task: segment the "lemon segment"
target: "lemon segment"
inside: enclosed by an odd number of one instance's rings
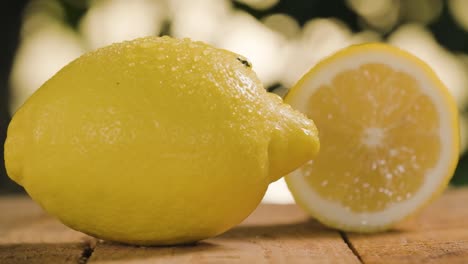
[[[324,60],[303,77],[287,96],[286,101],[315,121],[321,136],[321,150],[317,158],[296,170],[285,179],[297,202],[323,223],[342,230],[367,232],[385,229],[416,211],[442,191],[453,174],[458,158],[459,139],[457,110],[455,102],[441,82],[427,65],[412,55],[393,47],[383,44],[366,44],[347,48]]]

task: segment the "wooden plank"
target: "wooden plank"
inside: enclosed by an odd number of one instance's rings
[[[364,263],[460,263],[468,263],[468,229],[454,229],[442,230],[438,230],[423,232],[400,232],[396,231],[373,235],[349,235],[349,240]]]
[[[5,264],[13,263],[17,264],[28,263],[81,263],[86,260],[88,254],[94,243],[94,239],[66,227],[57,220],[49,216],[35,203],[26,197],[5,197],[0,200],[0,210],[1,214],[0,221],[0,263]]]
[[[400,224],[390,231],[378,234],[371,235],[357,234],[346,234],[347,239],[364,263],[468,263],[468,188],[462,189],[453,189],[447,192],[426,209]]]
[[[8,230],[17,225],[20,225],[29,222],[39,216],[43,214],[42,209],[34,203],[31,202],[31,199],[25,196],[7,196],[0,199],[0,237]]]
[[[413,217],[395,227],[395,229],[402,231],[416,231],[440,229],[453,229],[468,228],[468,188],[453,188],[448,190],[439,198],[434,201],[429,207],[418,213]]]
[[[356,257],[344,242],[338,232],[323,227],[315,221],[311,220],[297,206],[267,205],[261,205],[243,224],[218,237],[203,241],[193,246],[152,248],[148,247],[133,247],[108,243],[99,243],[88,263],[94,264],[119,263],[262,263],[360,263]]]
[[[27,198],[7,197],[0,199],[0,263],[139,263],[359,263],[359,259],[353,253],[338,232],[324,227],[312,220],[296,206],[262,205],[247,219],[239,226],[218,237],[203,241],[194,246],[176,247],[134,247],[105,242],[96,244],[94,239],[68,228],[46,214],[34,203]],[[451,190],[425,210],[388,232],[371,235],[346,234],[347,241],[365,263],[468,263],[468,205],[468,188]]]
[[[5,264],[59,264],[67,264],[86,263],[87,257],[84,253],[84,248],[82,243],[67,243],[63,244],[59,243],[60,244],[20,244],[0,245],[0,263]]]

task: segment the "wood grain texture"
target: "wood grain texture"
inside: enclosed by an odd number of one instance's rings
[[[438,230],[423,232],[406,232],[404,233],[396,231],[373,235],[350,235],[349,239],[355,249],[364,263],[455,263],[468,263],[468,229],[450,229],[448,230]]]
[[[0,245],[0,263],[5,264],[56,264],[54,263],[62,264],[77,264],[86,263],[86,256],[83,255],[85,247],[82,243],[60,243],[56,244],[20,244]]]
[[[0,264],[45,263],[86,263],[103,264],[128,263],[292,263],[468,263],[468,188],[463,189],[451,189],[427,208],[408,220],[398,225],[391,231],[372,235],[352,234],[342,234],[344,240],[337,231],[326,228],[310,218],[295,205],[260,205],[256,211],[240,225],[222,235],[191,246],[167,247],[136,247],[107,242],[100,242],[81,233],[69,229],[53,218],[44,213],[42,209],[27,197],[0,197]]]
[[[34,203],[32,203],[30,198],[23,196],[6,196],[0,198],[0,238],[6,232],[15,226],[30,222],[37,217],[44,214],[41,208]]]
[[[418,231],[440,229],[449,229],[468,228],[468,188],[453,188],[447,190],[441,197],[437,199],[426,208],[412,217],[405,221],[395,227],[395,230],[404,231]]]
[[[51,263],[82,263],[86,257],[86,253],[94,242],[94,239],[68,228],[55,219],[49,216],[35,203],[26,197],[2,197],[0,201],[0,263],[5,264],[42,263],[46,264]]]
[[[118,263],[261,263],[360,263],[356,257],[344,242],[339,233],[333,230],[327,229],[315,221],[311,220],[297,206],[261,205],[254,213],[239,226],[218,237],[206,240],[192,246],[155,248],[141,247],[132,247],[108,243],[99,243],[88,263],[98,264]]]
[[[346,234],[350,243],[364,263],[468,263],[468,188],[461,189],[452,189],[447,192],[428,207],[411,218],[397,225],[394,229],[387,232],[372,235],[356,234]]]

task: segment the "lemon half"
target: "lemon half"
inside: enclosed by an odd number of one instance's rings
[[[314,120],[321,135],[321,151],[316,158],[287,176],[286,181],[296,201],[316,218],[327,225],[347,231],[368,232],[387,229],[397,222],[407,217],[426,204],[444,189],[452,176],[458,160],[459,130],[456,104],[446,88],[429,67],[416,57],[395,47],[383,44],[365,44],[346,48],[325,59],[308,72],[292,89],[285,101]]]

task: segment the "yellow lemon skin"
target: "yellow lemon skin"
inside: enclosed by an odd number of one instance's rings
[[[245,59],[236,54],[186,39],[148,37],[111,45],[84,55],[63,68],[32,95],[14,116],[10,124],[5,145],[5,159],[8,175],[23,187],[44,209],[70,227],[102,239],[140,245],[168,245],[189,243],[220,234],[240,222],[251,213],[262,199],[268,184],[313,158],[319,149],[317,130],[313,122],[283,103],[280,98],[267,93]]]

